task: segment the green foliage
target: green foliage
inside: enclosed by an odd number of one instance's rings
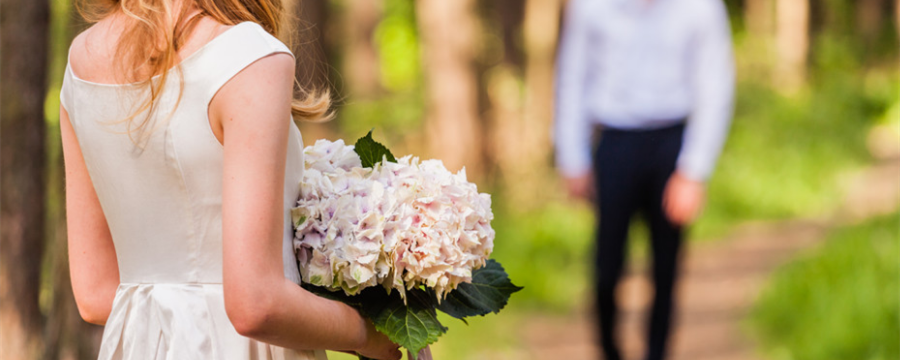
[[[582,302],[587,292],[592,250],[594,216],[588,207],[570,203],[554,202],[533,211],[525,213],[516,212],[505,207],[502,195],[495,194],[495,220],[491,223],[496,232],[495,247],[492,257],[503,263],[508,273],[525,288],[517,296],[517,302],[524,306],[549,310],[567,311]]]
[[[505,307],[511,294],[523,289],[514,285],[501,265],[493,259],[489,259],[484,267],[476,270],[473,274],[471,283],[461,283],[454,291],[450,292],[437,308],[443,312],[458,319],[465,321],[465,317],[476,316],[483,316],[492,312],[497,313]]]
[[[893,215],[840,230],[830,236],[823,247],[780,269],[773,277],[752,311],[749,324],[752,333],[756,336],[773,359],[808,360],[851,359],[868,360],[900,358],[900,309],[900,266],[897,256],[900,251],[900,214]]]
[[[354,146],[354,151],[360,156],[361,162],[363,167],[373,167],[374,165],[383,161],[396,162],[396,159],[392,153],[382,144],[375,141],[372,137],[373,130],[370,130],[366,136],[358,139]]]
[[[808,88],[795,95],[782,94],[766,82],[749,77],[740,79],[735,114],[730,134],[716,171],[709,185],[709,202],[704,216],[695,227],[694,234],[701,238],[717,237],[742,220],[771,219],[818,215],[835,209],[842,198],[838,180],[841,174],[864,165],[869,161],[865,140],[869,127],[886,113],[898,95],[897,68],[892,66],[886,70],[868,70],[860,66],[850,50],[850,45],[839,39],[822,36],[818,40]],[[868,72],[878,76],[865,76]]]
[[[428,293],[419,289],[415,289],[406,292],[407,303],[399,301],[396,291],[391,301],[375,311],[366,311],[366,315],[373,321],[377,330],[386,335],[395,343],[409,350],[414,359],[420,350],[438,340],[438,338],[448,330],[438,320],[434,305],[435,299]],[[364,306],[365,309],[372,306]]]
[[[419,40],[415,16],[414,2],[403,0],[388,0],[384,2],[385,15],[377,27],[374,39],[378,47],[381,81],[386,88],[393,91],[411,90],[418,86],[421,75]]]
[[[365,131],[374,126],[384,130],[389,139],[388,143],[395,143],[420,130],[425,113],[425,103],[422,92],[422,71],[418,32],[415,15],[415,2],[403,0],[388,0],[383,2],[383,16],[374,33],[374,39],[379,59],[379,72],[380,84],[386,91],[358,96],[345,104],[338,114],[341,130],[345,133],[357,133]]]
[[[389,292],[379,287],[367,288],[352,296],[345,294],[342,290],[334,291],[330,289],[306,283],[302,284],[303,288],[325,298],[342,302],[359,309],[361,313],[372,321],[378,331],[386,335],[395,343],[415,354],[425,347],[436,342],[448,329],[438,320],[437,309],[465,322],[467,317],[498,312],[505,307],[511,294],[523,289],[512,284],[502,266],[494,260],[488,260],[486,266],[474,271],[472,284],[464,283],[451,292],[442,304],[438,305],[434,291],[417,288],[409,289],[405,292],[405,301],[396,290]]]

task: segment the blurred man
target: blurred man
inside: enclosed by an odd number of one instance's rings
[[[623,267],[629,223],[635,214],[642,213],[650,228],[655,293],[650,320],[647,359],[656,360],[665,357],[669,334],[673,291],[684,227],[696,218],[704,202],[705,182],[711,174],[727,133],[732,112],[734,73],[729,24],[725,7],[721,0],[571,0],[568,5],[558,59],[556,141],[558,167],[572,196],[587,199],[596,197],[600,222],[596,248],[596,293],[602,347],[607,360],[621,359],[615,338],[616,306],[614,292]],[[592,140],[595,136],[600,142],[592,151]]]

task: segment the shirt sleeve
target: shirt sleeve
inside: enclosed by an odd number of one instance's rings
[[[584,109],[584,92],[589,34],[583,11],[583,1],[575,0],[568,3],[562,29],[556,68],[556,102],[554,139],[556,150],[556,165],[563,176],[570,177],[580,176],[590,171],[591,165],[591,126]]]
[[[701,24],[698,34],[691,75],[695,93],[693,110],[685,130],[683,146],[678,158],[677,167],[680,172],[690,179],[701,181],[707,180],[712,173],[721,151],[730,126],[733,110],[735,75],[730,28],[726,10],[720,1],[708,1],[716,6]]]

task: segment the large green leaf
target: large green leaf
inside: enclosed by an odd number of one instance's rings
[[[465,317],[478,315],[483,316],[491,312],[497,313],[506,305],[511,294],[522,289],[511,282],[503,267],[497,262],[490,258],[484,267],[474,271],[471,283],[462,283],[454,290],[450,292],[437,308],[451,316],[464,320]]]
[[[393,291],[389,294],[383,287],[371,287],[363,290],[358,294],[349,297],[341,290],[334,291],[327,288],[304,283],[300,286],[322,297],[342,302],[360,310],[361,314],[372,321],[378,331],[386,335],[394,342],[410,351],[411,354],[416,354],[424,347],[435,342],[447,329],[437,319],[435,307],[436,299],[426,291],[419,289],[413,289],[406,292],[407,300],[405,304],[397,291]],[[360,359],[367,359],[361,355]]]
[[[375,141],[372,137],[373,130],[370,130],[367,135],[357,140],[354,147],[354,151],[360,156],[361,162],[363,167],[371,167],[385,159],[391,162],[396,162],[396,159],[390,151],[383,145]]]
[[[434,305],[434,298],[424,291],[419,289],[412,289],[406,293],[407,301],[406,305],[395,291],[392,300],[376,314],[371,318],[377,330],[387,335],[389,339],[408,350],[414,360],[421,349],[437,341],[438,338],[448,330],[438,320]]]

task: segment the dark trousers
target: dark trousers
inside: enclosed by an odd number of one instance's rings
[[[676,160],[682,144],[683,124],[660,129],[631,131],[603,129],[594,158],[594,167],[598,198],[599,229],[596,247],[596,293],[602,347],[607,360],[619,360],[620,356],[615,337],[615,329],[617,310],[614,293],[622,272],[626,251],[626,243],[630,221],[635,214],[642,213],[650,229],[653,267],[652,272],[655,292],[649,324],[647,360],[659,360],[665,356],[673,303],[672,296],[676,277],[678,253],[682,240],[682,229],[670,223],[662,208],[663,193],[668,179],[675,169]]]

